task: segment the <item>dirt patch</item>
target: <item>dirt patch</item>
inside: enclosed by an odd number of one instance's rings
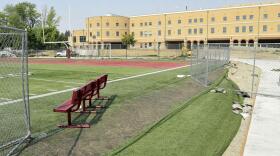
[[[102,155],[121,145],[131,138],[135,136],[144,129],[162,118],[177,104],[184,103],[193,96],[202,91],[205,88],[188,78],[179,80],[177,82],[165,85],[164,87],[158,88],[143,95],[129,98],[123,101],[121,105],[117,106],[111,105],[116,108],[112,109],[108,109],[104,116],[99,118],[99,122],[93,120],[91,129],[66,129],[37,143],[23,151],[22,155],[41,155],[39,154],[48,155],[93,155],[97,156]],[[119,100],[117,96],[115,100]]]
[[[238,62],[231,62],[236,65],[236,68],[230,68],[228,76],[232,80],[239,86],[240,90],[248,92],[251,92],[252,80],[253,66],[246,64]],[[239,131],[238,132],[233,140],[227,149],[224,153],[223,156],[242,156],[243,154],[244,148],[246,141],[249,128],[251,120],[251,116],[246,119],[247,120],[242,120]],[[257,92],[257,89],[259,84],[261,73],[261,69],[260,69],[256,67],[256,71],[257,77],[255,77],[254,90],[253,92]],[[244,103],[254,105],[255,101],[255,97],[248,99],[247,97],[244,101]]]
[[[186,63],[184,62],[172,62],[154,61],[134,60],[76,60],[70,59],[72,60],[64,59],[29,59],[29,63],[32,64],[53,64],[72,65],[76,65],[95,66],[104,66],[123,67],[134,67],[153,68],[157,68],[162,69],[169,68],[173,68],[186,65]]]

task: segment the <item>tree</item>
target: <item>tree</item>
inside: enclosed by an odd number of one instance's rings
[[[130,34],[126,34],[128,35],[123,35],[122,39],[120,40],[122,40],[122,44],[125,45],[126,51],[126,59],[128,56],[127,57],[128,53],[127,55],[128,47],[132,45],[133,47],[134,45],[137,41],[135,40],[134,35]]]
[[[28,48],[31,49],[42,49],[40,50],[46,49],[59,48],[63,46],[58,44],[54,45],[48,45],[44,44],[43,35],[43,30],[41,26],[41,18],[40,18],[42,15],[42,19],[46,25],[45,29],[45,35],[46,41],[62,41],[67,40],[67,38],[64,33],[60,33],[58,29],[57,28],[59,24],[60,20],[60,18],[56,13],[54,7],[51,7],[48,11],[47,7],[45,7],[41,15],[36,9],[36,5],[28,2],[21,2],[23,3],[18,3],[14,5],[6,5],[2,12],[1,10],[0,13],[0,24],[5,23],[9,26],[14,27],[21,29],[26,29],[28,33]]]
[[[47,27],[55,27],[55,28],[59,26],[59,24],[61,17],[56,15],[56,11],[55,11],[54,7],[51,7],[48,11],[48,7],[46,5],[43,10],[42,17],[44,19],[42,19],[44,23],[46,26]]]
[[[4,9],[3,14],[5,15],[7,22],[8,20],[8,25],[14,27],[22,29],[30,29],[34,28],[39,21],[40,14],[38,13],[36,9],[36,5],[28,2],[22,2],[15,5],[6,5],[6,7]]]

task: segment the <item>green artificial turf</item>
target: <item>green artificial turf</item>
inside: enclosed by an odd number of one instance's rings
[[[237,86],[231,81],[224,79],[219,86],[228,90],[227,94],[207,93],[202,95],[198,98],[186,104],[188,106],[166,121],[155,128],[137,137],[125,145],[111,153],[112,155],[131,156],[129,155],[138,156],[146,156],[165,155],[184,156],[188,155],[193,156],[215,156],[222,155],[232,140],[239,128],[241,120],[241,117],[232,113],[231,108],[232,102],[235,100],[240,100],[232,90],[237,89]]]

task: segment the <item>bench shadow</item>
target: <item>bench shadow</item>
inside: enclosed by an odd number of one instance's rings
[[[95,107],[93,106],[100,105],[106,107],[104,108],[98,108],[96,113],[94,117],[88,122],[87,121],[93,113],[80,113],[73,119],[72,123],[75,124],[80,124],[87,123],[91,125],[92,126],[98,124],[98,123],[101,119],[107,110],[113,103],[114,101],[117,97],[117,95],[111,95],[108,100],[95,100],[92,104],[92,106],[87,109],[90,110],[94,110]],[[26,149],[31,146],[41,141],[57,134],[63,131],[68,128],[55,128],[48,131],[38,134],[34,136],[28,141],[24,147],[18,150],[16,155],[20,155],[24,149]],[[81,135],[84,130],[82,127],[79,131],[73,144],[70,148],[70,149],[67,155],[71,155],[80,138]]]
[[[116,99],[117,95],[112,95],[114,96],[109,97],[109,100],[96,100],[92,105],[92,107],[89,107],[89,110],[93,110],[95,107],[93,106],[100,105],[106,108],[103,108],[99,109],[96,114],[94,118],[90,120],[89,124],[92,126],[92,125],[96,125],[100,120],[106,111],[112,104],[115,99]],[[84,129],[80,129],[79,133],[76,138],[67,155],[69,156],[72,155],[73,151],[77,144]],[[80,122],[83,123],[88,119],[89,113],[86,118],[86,116],[82,117],[81,115],[80,118],[75,118],[77,119],[72,122],[75,123],[76,121],[78,125]],[[105,101],[106,101],[104,105],[103,102]]]

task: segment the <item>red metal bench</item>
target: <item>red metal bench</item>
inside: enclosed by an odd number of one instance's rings
[[[79,110],[82,101],[81,94],[82,96],[82,92],[81,89],[77,89],[79,90],[74,90],[72,94],[72,98],[66,101],[59,106],[54,109],[53,111],[56,112],[67,113],[67,120],[68,124],[66,125],[59,125],[60,128],[88,128],[91,126],[88,124],[82,124],[74,125],[72,124],[71,113]]]
[[[68,125],[59,125],[59,127],[64,128],[90,128],[90,124],[81,124],[73,125],[71,119],[71,113],[79,112],[80,113],[88,113],[97,112],[94,110],[92,111],[88,111],[86,105],[86,101],[89,101],[89,105],[91,105],[92,100],[94,96],[98,96],[97,97],[96,99],[100,100],[101,99],[100,94],[100,90],[105,88],[106,87],[108,75],[104,75],[94,81],[92,81],[83,86],[78,89],[73,91],[72,96],[72,98],[66,101],[57,107],[52,111],[57,112],[67,113],[67,115]],[[96,106],[96,108],[105,108],[102,106]],[[82,104],[82,111],[79,111],[79,110]],[[101,98],[104,99],[104,100],[109,98]]]

